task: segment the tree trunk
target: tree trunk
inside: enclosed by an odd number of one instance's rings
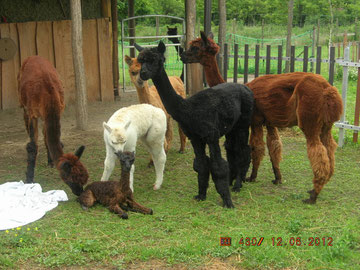
[[[82,23],[81,4],[81,0],[70,0],[71,9],[72,33],[72,46],[73,62],[75,74],[76,100],[76,125],[78,129],[83,130],[87,128],[88,119],[87,106],[87,96],[85,74],[84,64],[83,60],[82,41]]]
[[[218,42],[220,47],[219,58],[219,62],[218,64],[220,72],[224,78],[224,72],[223,68],[224,64],[224,45],[226,41],[226,0],[218,0],[219,18],[219,25]]]
[[[111,0],[112,25],[113,43],[113,83],[115,91],[116,96],[118,96],[119,80],[119,69],[118,48],[118,19],[117,4],[117,0]]]
[[[188,95],[192,95],[203,89],[203,70],[201,64],[195,63],[197,64],[187,64],[186,73],[186,87]],[[186,50],[189,46],[189,42],[196,38],[194,33],[196,22],[196,0],[185,0],[186,20]]]
[[[290,58],[291,42],[292,27],[293,19],[293,10],[294,0],[289,0],[288,5],[288,16],[287,35],[286,52],[286,56]],[[288,73],[290,68],[290,61],[286,61],[285,70],[286,73]]]

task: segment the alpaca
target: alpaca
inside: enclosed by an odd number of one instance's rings
[[[251,91],[245,86],[231,83],[223,84],[201,91],[185,100],[174,91],[164,68],[165,59],[164,54],[166,48],[164,43],[160,42],[157,48],[144,49],[136,44],[135,46],[140,52],[138,56],[138,60],[141,65],[140,77],[144,80],[152,79],[167,111],[180,125],[184,132],[190,140],[194,149],[195,157],[193,165],[194,170],[198,173],[198,183],[199,191],[196,200],[205,200],[209,179],[210,172],[217,191],[220,195],[223,201],[223,205],[228,208],[234,208],[230,194],[228,176],[229,170],[236,169],[243,178],[245,176],[250,163],[250,148],[247,143],[249,132],[249,127],[252,113],[253,103],[253,96]],[[229,160],[230,165],[222,158],[219,143],[219,138],[224,135],[226,136],[226,148],[227,152],[231,152],[231,157],[237,157]],[[210,158],[206,155],[205,148],[207,144],[209,146],[210,154]],[[230,171],[230,175],[234,172]]]
[[[85,147],[81,146],[74,154],[63,154],[63,146],[60,140],[61,133],[60,118],[65,106],[64,101],[64,94],[62,85],[56,70],[48,60],[39,56],[32,56],[24,60],[18,76],[18,90],[20,104],[24,112],[25,127],[30,138],[30,142],[26,146],[28,156],[27,161],[26,183],[33,183],[34,179],[34,172],[38,150],[38,118],[43,119],[43,132],[48,158],[48,165],[52,167],[55,165],[59,172],[62,179],[71,189],[74,194],[78,196],[83,190],[83,185],[85,185],[88,179],[88,173],[85,167],[79,160],[83,152]]]
[[[167,35],[174,35],[174,36],[178,35],[177,28],[177,27],[172,28],[167,26],[168,32],[167,30]],[[175,46],[175,48],[177,52],[178,56],[179,55],[180,57],[184,50],[181,46]],[[169,36],[169,40],[173,43],[176,44],[180,44],[180,40],[176,37],[172,37],[171,39]],[[180,78],[184,83],[184,66],[182,69],[182,72],[180,76]]]
[[[342,101],[337,89],[329,84],[322,76],[310,73],[296,72],[293,73],[261,76],[246,84],[254,94],[255,104],[251,127],[250,143],[252,150],[252,174],[247,180],[251,182],[255,181],[260,164],[265,152],[263,137],[263,125],[267,130],[267,145],[275,177],[274,184],[282,184],[282,178],[279,166],[281,158],[282,145],[277,128],[290,127],[298,125],[305,135],[307,143],[307,151],[314,176],[313,181],[314,189],[309,191],[310,195],[309,199],[304,200],[304,203],[315,204],[318,196],[323,187],[330,179],[334,172],[335,160],[335,152],[337,145],[332,136],[331,131],[333,124],[339,119],[342,112]],[[182,60],[186,63],[199,63],[203,64],[208,84],[212,86],[224,82],[219,72],[215,57],[219,49],[216,43],[201,32],[201,38],[191,41],[189,50],[182,53]]]
[[[109,207],[109,210],[117,214],[124,219],[128,219],[128,214],[122,210],[128,210],[152,215],[153,213],[152,209],[147,208],[135,202],[133,193],[129,186],[130,171],[135,159],[134,152],[121,152],[117,154],[121,164],[121,177],[120,181],[105,181],[107,182],[100,181],[94,182],[86,186],[85,191],[80,195],[78,199],[83,209],[86,210],[97,202],[98,202],[105,206]]]
[[[104,163],[104,169],[101,181],[107,181],[109,178],[114,168],[116,159],[116,155],[124,151],[135,151],[137,139],[140,139],[152,156],[155,168],[156,176],[156,181],[153,187],[154,191],[160,188],[163,181],[163,175],[166,159],[166,155],[164,150],[164,146],[166,127],[166,117],[164,111],[149,104],[138,104],[122,108],[115,112],[109,119],[107,123],[103,122],[104,134],[104,138],[106,149],[106,157]],[[130,187],[133,192],[133,176],[135,168],[134,163],[130,172]]]
[[[164,106],[161,101],[160,97],[157,91],[155,86],[148,87],[148,81],[143,81],[140,77],[140,72],[141,66],[138,62],[136,58],[132,58],[126,55],[125,58],[125,62],[128,64],[129,68],[130,77],[137,90],[138,99],[140,103],[147,103],[159,108],[160,108],[165,112],[167,120],[167,126],[165,138],[165,152],[167,153],[171,146],[172,141],[173,137],[173,125],[171,120],[171,116],[167,112]],[[183,82],[176,76],[170,76],[169,79],[173,87],[177,94],[185,98],[186,96]],[[183,153],[185,148],[186,142],[186,137],[179,125],[178,129],[180,141],[180,146],[179,153]]]

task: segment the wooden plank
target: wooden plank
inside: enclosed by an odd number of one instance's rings
[[[295,46],[291,46],[290,51],[290,72],[294,72],[295,70]]]
[[[329,70],[329,82],[332,86],[333,85],[334,79],[335,62],[335,47],[330,47],[330,53]]]
[[[62,21],[53,21],[53,31],[54,47],[56,68],[63,83],[65,96],[65,103],[67,104],[75,102],[75,78],[74,71],[72,54],[71,35],[71,21],[67,20]]]
[[[278,60],[277,73],[280,74],[282,73],[282,45],[278,45]]]
[[[36,41],[37,55],[41,56],[45,58],[55,66],[55,59],[54,50],[53,35],[52,22],[50,21],[43,21],[41,22],[37,22],[36,39]]]
[[[260,46],[258,43],[255,48],[255,78],[259,76],[259,65],[260,57],[259,59],[260,53]]]
[[[236,83],[237,83],[238,67],[238,46],[239,48],[238,44],[235,44],[234,47],[234,65],[233,82]]]
[[[0,24],[0,30],[2,39],[3,38],[7,37],[12,39],[15,43],[17,47],[17,52],[13,58],[6,61],[2,61],[1,86],[2,91],[1,96],[2,109],[15,108],[19,106],[17,91],[18,86],[17,77],[19,71],[20,65],[19,47],[18,34],[16,24]]]
[[[321,70],[321,46],[318,46],[317,49],[316,64],[316,74],[320,74]]]
[[[36,22],[27,22],[25,23],[17,23],[17,27],[19,36],[20,53],[20,57],[21,63],[23,63],[25,59],[29,57],[37,54],[36,43]]]
[[[224,78],[225,82],[227,82],[228,62],[228,45],[226,42],[224,45],[224,53],[223,62],[224,60],[223,65],[223,70]]]
[[[98,46],[99,50],[98,52],[100,71],[100,93],[101,101],[114,101],[113,80],[112,66],[111,47],[111,37],[110,39],[111,32],[109,20],[106,18],[101,19],[97,19],[97,27],[98,31],[97,32]]]
[[[266,48],[266,74],[270,74],[271,60],[270,61],[271,53],[271,45],[267,45]]]
[[[85,70],[88,101],[92,102],[93,101],[101,101],[100,90],[100,76],[98,52],[97,28],[97,24],[95,19],[93,20],[83,20],[83,53]]]
[[[249,45],[247,44],[245,44],[244,61],[244,84],[248,82],[248,67],[249,51]]]
[[[307,72],[308,66],[308,46],[304,46],[304,51],[303,66],[303,72]]]

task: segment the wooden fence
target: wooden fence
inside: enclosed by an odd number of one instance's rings
[[[73,103],[75,99],[75,78],[73,66],[71,39],[71,21],[67,20],[59,21],[33,22],[0,24],[0,37],[3,38],[7,37],[12,39],[15,43],[17,47],[17,53],[12,59],[5,61],[0,61],[0,109],[4,109],[13,108],[18,106],[17,88],[17,76],[22,62],[28,57],[32,55],[39,55],[45,57],[56,67],[64,86],[66,104]],[[114,99],[113,84],[111,38],[111,24],[108,18],[100,18],[102,19],[83,20],[83,49],[88,101],[110,101]]]

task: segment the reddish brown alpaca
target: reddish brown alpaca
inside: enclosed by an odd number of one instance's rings
[[[246,84],[254,92],[255,104],[251,127],[250,144],[252,148],[252,172],[249,181],[255,181],[260,164],[265,152],[265,144],[263,140],[263,126],[267,127],[267,145],[275,177],[274,184],[283,183],[279,165],[281,158],[282,145],[277,128],[290,127],[298,125],[306,136],[308,157],[314,174],[313,182],[315,188],[309,191],[311,197],[303,202],[314,204],[322,188],[330,179],[334,172],[335,160],[335,152],[337,145],[332,136],[331,129],[335,121],[339,120],[342,112],[342,101],[337,89],[329,84],[322,76],[310,73],[297,72],[285,74],[261,76]],[[201,37],[190,42],[190,47],[181,57],[185,63],[199,63],[203,64],[209,87],[225,82],[220,74],[215,57],[219,50],[218,45],[201,31]]]
[[[38,148],[38,119],[43,119],[43,131],[44,139],[48,154],[48,163],[52,168],[55,162],[56,167],[59,171],[62,179],[72,190],[75,195],[80,195],[88,179],[88,173],[86,169],[79,160],[85,147],[81,146],[76,152],[75,155],[70,153],[66,154],[63,153],[63,147],[60,140],[61,131],[60,120],[60,116],[64,109],[64,94],[62,85],[57,72],[50,62],[39,56],[32,56],[24,60],[18,77],[19,88],[18,88],[20,104],[24,111],[24,116],[25,126],[31,141],[27,145],[28,160],[26,179],[26,183],[32,183],[34,178],[34,172]]]
[[[128,219],[128,214],[122,210],[128,210],[152,215],[153,213],[152,209],[143,206],[136,202],[135,202],[132,190],[130,188],[130,171],[135,159],[134,152],[122,152],[118,155],[121,165],[121,177],[120,181],[100,181],[94,182],[88,185],[80,196],[79,201],[83,209],[86,210],[97,202],[109,208],[109,210],[117,214],[124,219]]]
[[[146,103],[162,109],[165,113],[167,118],[167,130],[165,136],[165,143],[164,147],[166,153],[170,149],[173,137],[173,126],[172,122],[171,117],[167,112],[163,104],[157,91],[155,86],[149,87],[147,81],[143,81],[140,77],[141,66],[138,62],[136,58],[131,58],[126,55],[125,60],[129,67],[129,71],[131,80],[135,86],[137,90],[138,99],[140,103]],[[170,76],[169,79],[176,93],[186,99],[186,95],[184,85],[180,78],[176,76]],[[185,148],[186,142],[186,136],[178,125],[180,143],[180,147],[179,152],[183,153]]]

